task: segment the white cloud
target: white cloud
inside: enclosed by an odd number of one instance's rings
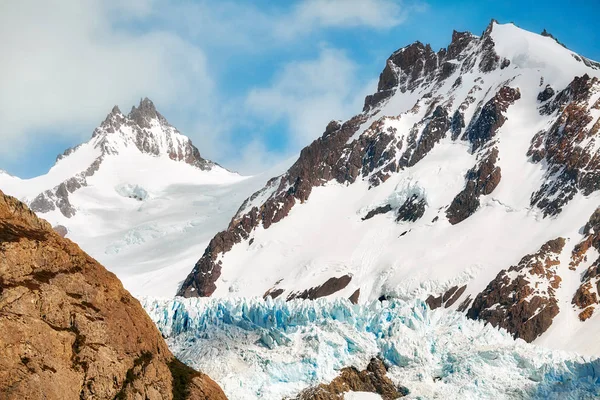
[[[377,29],[383,29],[395,26],[403,22],[406,17],[406,11],[399,1],[389,0],[308,0],[298,4],[293,13],[278,24],[277,32],[287,37],[321,28],[345,28],[362,26]]]
[[[333,119],[345,119],[360,112],[365,95],[373,90],[376,83],[370,82],[366,85],[361,85],[357,75],[357,65],[347,57],[343,51],[324,47],[317,59],[300,62],[289,62],[274,80],[270,86],[252,90],[247,97],[246,104],[250,111],[272,123],[283,120],[287,122],[292,139],[291,145],[295,148],[308,144],[323,133],[327,123]]]
[[[320,32],[325,29],[340,29],[361,27],[379,30],[392,28],[402,23],[410,13],[419,9],[421,3],[415,1],[408,4],[401,0],[309,0],[294,2],[276,2],[267,7],[260,8],[249,2],[221,1],[207,1],[181,2],[174,5],[168,4],[163,0],[162,7],[170,11],[164,15],[183,29],[191,36],[210,46],[215,44],[232,46],[248,51],[259,51],[300,39],[308,35]]]
[[[32,143],[55,140],[48,135],[59,135],[73,142],[85,140],[115,103],[125,111],[142,97],[149,96],[162,113],[184,133],[191,137],[204,155],[246,172],[251,171],[287,156],[320,135],[329,120],[346,118],[360,111],[365,92],[355,65],[343,51],[323,47],[315,60],[298,60],[292,46],[306,45],[308,34],[317,40],[323,30],[362,27],[373,29],[386,29],[401,23],[412,9],[402,1],[386,0],[310,0],[294,3],[273,3],[263,8],[244,2],[224,1],[110,0],[22,0],[0,2],[0,46],[2,53],[0,69],[0,153],[1,167],[17,162],[28,150]],[[282,55],[285,66],[266,84],[259,82],[248,92],[223,93],[218,81],[229,79],[219,75],[220,62],[243,63],[249,53],[264,51]],[[282,134],[289,138],[290,146],[273,150],[256,124],[282,122],[288,127]]]
[[[79,133],[87,136],[114,104],[131,105],[143,96],[149,96],[159,104],[170,104],[185,95],[187,102],[194,102],[194,93],[205,93],[212,90],[212,82],[206,71],[206,60],[202,51],[171,32],[123,30],[119,23],[133,23],[150,12],[150,3],[143,1],[128,2],[123,7],[120,2],[99,0],[43,1],[22,0],[17,2],[2,2],[0,6],[0,47],[3,53],[0,69],[0,135],[4,145],[0,149],[2,156],[15,155],[15,144],[24,145],[37,139],[37,132],[60,131],[71,135],[85,126],[89,131]]]

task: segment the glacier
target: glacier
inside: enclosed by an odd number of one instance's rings
[[[142,299],[142,304],[165,338],[174,354],[187,364],[205,372],[220,384],[230,399],[278,399],[295,395],[306,387],[329,381],[338,375],[340,368],[348,366],[364,369],[372,357],[379,356],[389,368],[388,374],[393,381],[410,389],[409,399],[590,399],[600,397],[600,359],[539,347],[511,337],[506,331],[496,329],[479,321],[468,320],[462,313],[443,309],[432,310],[422,301],[387,300],[355,305],[344,299],[295,300],[289,301],[256,298],[244,299],[192,298],[159,299],[147,297]]]

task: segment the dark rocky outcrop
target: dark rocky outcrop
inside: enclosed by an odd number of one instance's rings
[[[453,31],[452,40],[449,46],[438,51],[434,52],[429,44],[424,44],[418,41],[395,52],[387,59],[386,66],[380,75],[377,92],[366,97],[363,112],[370,112],[389,98],[398,90],[402,92],[412,91],[421,85],[431,83],[441,83],[452,75],[457,69],[460,63],[465,57],[465,50],[472,44],[476,44],[479,40],[469,32],[461,32]]]
[[[492,99],[487,102],[473,119],[467,128],[462,138],[469,141],[473,152],[479,152],[477,165],[467,172],[465,188],[455,197],[446,211],[447,218],[451,224],[458,224],[473,214],[480,206],[479,196],[491,194],[501,180],[501,168],[496,165],[498,158],[498,149],[494,145],[494,138],[499,128],[503,126],[506,120],[505,114],[509,106],[521,98],[519,89],[503,86]]]
[[[542,36],[551,38],[559,44],[565,48],[567,48],[566,45],[565,45],[561,42],[554,36],[544,28],[542,32],[541,33]]]
[[[355,367],[350,367],[342,369],[338,377],[328,384],[322,384],[316,387],[307,389],[300,393],[295,399],[298,400],[337,400],[342,399],[344,394],[351,391],[358,392],[369,392],[379,394],[383,400],[392,400],[406,396],[409,392],[407,388],[400,386],[396,386],[386,375],[387,371],[382,361],[374,357],[364,371],[358,371]]]
[[[427,204],[425,199],[415,194],[414,194],[406,200],[399,208],[397,214],[396,221],[413,222],[417,221],[424,215]]]
[[[0,399],[78,399],[225,399],[223,392],[209,377],[179,363],[170,352],[159,332],[138,302],[122,286],[118,279],[81,250],[70,240],[61,238],[48,223],[40,219],[19,201],[0,192],[0,333]]]
[[[362,218],[363,221],[366,220],[373,218],[375,215],[384,214],[389,212],[393,209],[391,205],[389,204],[385,204],[387,205],[377,207],[367,212],[367,214],[363,217]]]
[[[465,122],[463,113],[462,113],[458,110],[456,110],[452,117],[451,124],[452,139],[455,140],[459,137],[465,127]]]
[[[479,197],[483,195],[487,195],[492,193],[499,183],[501,178],[501,168],[496,165],[498,154],[498,149],[494,147],[486,153],[482,154],[483,158],[476,166],[467,172],[466,178],[467,182],[465,187],[454,199],[446,211],[446,215],[450,223],[454,225],[461,222],[476,212],[480,204]]]
[[[418,140],[415,144],[415,148],[406,166],[412,166],[425,157],[441,139],[445,137],[451,126],[451,122],[446,109],[440,106],[437,106],[434,111],[422,132]]]
[[[482,35],[481,39],[482,43],[482,48],[480,61],[478,67],[480,71],[484,73],[488,73],[498,68],[500,64],[500,57],[496,54],[494,46],[494,42],[491,36],[493,29],[494,24],[497,24],[497,21],[492,19],[492,20]]]
[[[583,321],[589,319],[594,312],[595,308],[600,301],[600,258],[596,258],[581,276],[581,283],[574,295],[572,300],[572,304],[582,310],[579,317]],[[587,254],[590,249],[593,248],[600,252],[600,207],[592,215],[583,228],[584,239],[574,247],[571,257],[570,268],[574,270],[578,268],[582,261],[587,260]]]
[[[344,275],[340,277],[333,277],[327,280],[326,282],[319,286],[304,290],[303,292],[293,292],[287,296],[287,300],[300,299],[306,299],[313,300],[321,297],[325,297],[337,292],[345,288],[350,282],[352,278],[350,275]]]
[[[444,308],[451,307],[462,295],[466,289],[466,285],[464,285],[459,288],[457,285],[452,287],[442,294],[436,297],[432,295],[428,296],[426,302],[432,310],[444,306]]]
[[[566,89],[561,91],[551,100],[539,109],[542,114],[558,113],[558,118],[548,130],[539,132],[534,136],[527,154],[535,164],[544,161],[546,168],[545,179],[538,191],[534,192],[531,197],[531,205],[540,208],[545,216],[553,216],[559,214],[564,206],[579,192],[587,196],[600,189],[600,154],[597,149],[597,135],[600,131],[600,118],[594,123],[591,110],[596,107],[600,110],[600,105],[589,104],[592,93],[600,88],[600,79],[584,75],[573,80]]]
[[[263,295],[263,299],[267,299],[265,298],[270,297],[273,299],[275,299],[284,293],[285,289],[281,288],[274,289],[274,288],[269,290]]]
[[[472,145],[472,151],[474,152],[492,139],[495,135],[498,129],[503,125],[506,120],[505,113],[510,105],[514,104],[521,96],[518,88],[512,88],[507,86],[503,86],[494,97],[485,104],[477,116],[468,127],[463,138],[470,141]]]
[[[358,304],[358,303],[360,296],[360,289],[358,289],[349,297],[349,301],[354,304]]]
[[[516,338],[521,338],[530,343],[549,328],[553,319],[559,312],[558,302],[555,296],[555,290],[559,287],[561,279],[557,274],[557,267],[560,263],[559,256],[565,245],[565,238],[557,238],[542,245],[538,252],[523,257],[518,264],[500,272],[494,280],[490,282],[484,291],[478,294],[467,314],[468,318],[485,320],[495,327],[502,327],[512,334]],[[531,284],[534,279],[537,284]]]
[[[549,85],[547,85],[543,91],[538,94],[537,99],[537,100],[541,102],[545,102],[552,98],[554,96],[555,92],[553,88]]]

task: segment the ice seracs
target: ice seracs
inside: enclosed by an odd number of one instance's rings
[[[466,318],[463,314],[454,311],[432,310],[423,302],[387,301],[353,305],[345,299],[309,301],[305,300],[219,299],[180,299],[162,300],[147,298],[142,303],[165,337],[174,354],[190,365],[204,370],[219,383],[230,399],[277,399],[294,396],[304,388],[332,381],[343,367],[353,366],[362,371],[374,356],[380,358],[389,366],[388,375],[394,383],[409,388],[409,399],[458,398],[465,399],[530,399],[593,398],[600,395],[597,370],[600,365],[598,361],[568,353],[543,349],[512,338],[507,332]]]

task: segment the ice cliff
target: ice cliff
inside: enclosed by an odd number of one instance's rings
[[[513,339],[508,333],[465,318],[462,314],[440,310],[431,310],[422,302],[385,301],[356,306],[343,299],[310,301],[296,300],[290,302],[256,299],[180,299],[163,300],[146,298],[143,305],[166,338],[173,352],[191,366],[204,370],[220,384],[231,399],[265,398],[276,399],[293,395],[305,387],[333,379],[342,367],[353,365],[362,370],[373,356],[378,355],[390,366],[389,374],[393,381],[409,388],[411,392],[408,398],[421,399],[446,398],[479,399],[548,399],[582,399],[600,396],[599,361],[569,353],[548,350]]]

